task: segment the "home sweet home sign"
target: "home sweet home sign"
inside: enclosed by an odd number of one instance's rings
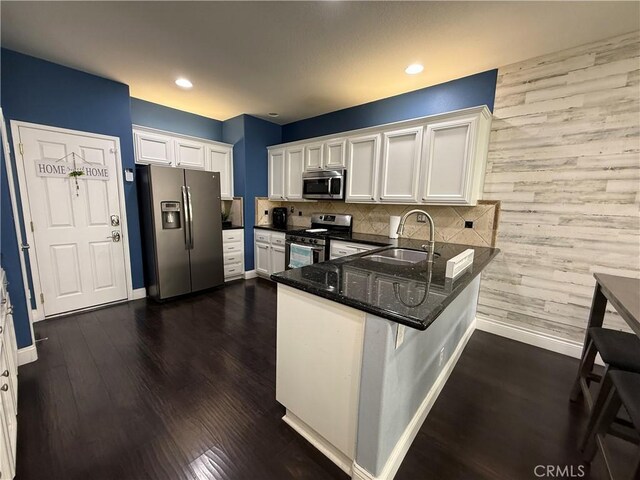
[[[84,163],[76,166],[72,163],[52,160],[40,160],[36,162],[36,175],[40,177],[57,177],[61,178],[73,176],[79,179],[109,181],[111,173],[108,165],[104,165]],[[82,172],[77,175],[69,175],[74,172]]]

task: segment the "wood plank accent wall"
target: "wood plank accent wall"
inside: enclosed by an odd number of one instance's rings
[[[510,65],[499,70],[484,197],[501,201],[501,217],[496,244],[503,252],[484,273],[480,295],[479,314],[503,322],[571,340],[582,341],[595,282],[592,272],[603,272],[640,278],[640,31]],[[623,330],[627,325],[613,313],[608,313],[604,325]]]

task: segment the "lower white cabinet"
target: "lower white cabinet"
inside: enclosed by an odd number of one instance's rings
[[[224,277],[225,281],[231,281],[244,277],[244,229],[231,229],[229,230],[223,230],[223,249],[224,271]]]
[[[17,425],[17,348],[12,314],[13,308],[6,287],[7,283],[4,271],[1,271],[2,283],[0,298],[0,424],[0,478],[14,478],[15,474],[16,458]]]
[[[330,258],[331,260],[345,256],[347,256],[379,248],[382,248],[379,246],[373,245],[360,243],[340,241],[338,240],[330,240]]]
[[[254,257],[256,274],[264,277],[269,278],[271,274],[280,272],[285,270],[285,257],[286,253],[285,234],[281,232],[275,232],[267,230],[255,229],[255,253]]]

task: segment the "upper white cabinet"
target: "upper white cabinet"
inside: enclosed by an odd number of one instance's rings
[[[143,131],[138,131],[134,130],[134,143],[137,163],[170,165],[174,160],[174,142],[172,136]]]
[[[205,146],[203,143],[195,142],[183,139],[176,139],[174,145],[175,145],[176,165],[181,168],[206,169],[206,164]]]
[[[305,171],[310,171],[319,170],[323,169],[324,165],[323,158],[323,143],[312,143],[304,146],[304,167]]]
[[[174,167],[220,172],[221,192],[221,199],[226,200],[233,199],[233,145],[153,129],[134,125],[133,132],[135,151],[135,162],[141,164],[156,164]]]
[[[419,174],[421,153],[423,126],[419,126],[406,129],[396,130],[383,133],[380,191],[380,200],[384,202],[416,202],[418,195]]]
[[[285,198],[284,188],[285,182],[285,149],[278,149],[276,150],[270,150],[268,157],[268,171],[269,177],[268,182],[268,198],[274,200],[284,200]]]
[[[206,149],[207,155],[207,170],[221,173],[220,174],[221,196],[224,199],[233,199],[234,194],[233,185],[233,159],[232,150],[222,145],[207,145]]]
[[[347,170],[346,191],[345,198],[347,202],[374,202],[377,198],[377,188],[380,153],[380,134],[374,134],[351,138],[348,141]]]
[[[270,157],[277,152],[281,161],[276,169],[270,168],[270,199],[287,200],[287,190],[292,191],[291,199],[299,199],[297,186],[302,184],[297,164],[293,168],[285,167],[284,151],[303,148],[303,171],[346,169],[345,202],[458,205],[475,205],[482,195],[491,121],[491,114],[486,105],[453,112],[426,117],[282,145],[270,147]],[[271,179],[272,171],[277,178]]]
[[[302,174],[304,170],[305,156],[305,149],[301,147],[294,148],[290,148],[285,151],[285,199],[290,200],[302,200]]]

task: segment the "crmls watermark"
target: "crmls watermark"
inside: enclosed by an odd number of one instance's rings
[[[586,469],[584,465],[537,465],[534,469],[534,475],[539,478],[556,478],[560,479],[575,478],[583,478],[586,473]]]

